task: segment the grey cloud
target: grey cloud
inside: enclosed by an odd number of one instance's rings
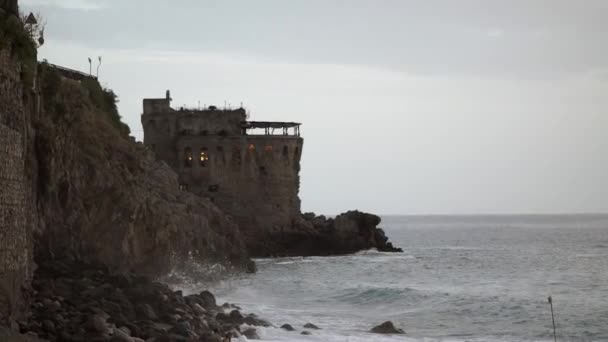
[[[147,49],[158,48],[247,55],[280,61],[285,60],[313,63],[363,64],[388,67],[409,72],[426,74],[499,75],[524,78],[539,77],[552,77],[606,67],[608,63],[608,45],[602,43],[608,32],[608,9],[605,2],[596,0],[580,2],[556,0],[530,1],[370,1],[360,0],[338,1],[269,0],[255,1],[117,1],[107,0],[99,10],[91,11],[50,6],[39,8],[47,16],[49,36],[94,47]]]

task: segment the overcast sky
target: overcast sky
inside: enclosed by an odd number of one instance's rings
[[[46,42],[39,55],[53,63],[88,71],[87,57],[103,56],[99,80],[119,94],[121,113],[137,137],[142,138],[140,118],[143,97],[162,97],[171,88],[174,106],[230,103],[235,106],[243,102],[254,120],[300,121],[305,142],[301,173],[302,210],[331,214],[354,208],[384,214],[561,213],[608,211],[608,0],[406,1],[362,0],[241,0],[175,0],[21,0],[22,8],[41,12],[47,19]]]

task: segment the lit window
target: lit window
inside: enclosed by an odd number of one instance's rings
[[[184,151],[184,166],[187,167],[191,167],[192,165],[193,158],[191,148],[187,147]]]
[[[209,159],[209,156],[208,151],[206,147],[202,147],[200,151],[199,161],[201,166],[206,166]]]
[[[255,145],[253,144],[249,144],[248,148],[250,152],[251,150],[252,152],[255,151]]]

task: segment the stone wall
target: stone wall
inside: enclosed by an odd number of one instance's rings
[[[255,252],[259,234],[280,230],[292,225],[300,216],[299,181],[300,160],[304,139],[293,136],[249,136],[213,137],[187,136],[178,140],[175,153],[179,163],[173,166],[178,172],[181,182],[191,191],[202,196],[210,198],[221,208],[236,220],[245,236],[249,249]],[[184,152],[188,148],[193,154],[193,162],[188,167]],[[201,151],[205,151],[208,160],[201,162]]]
[[[28,231],[28,225],[27,183],[25,175],[25,157],[24,152],[26,148],[24,140],[26,115],[23,103],[22,89],[19,64],[12,59],[8,51],[0,51],[0,210],[0,316],[14,316],[18,314],[22,306],[22,289],[30,279],[31,273],[30,259],[31,255],[31,247]]]
[[[210,136],[219,135],[241,135],[240,129],[241,123],[247,118],[244,109],[230,110],[175,111],[170,108],[165,111],[157,111],[164,106],[154,107],[146,103],[150,101],[163,101],[168,107],[168,100],[160,99],[144,99],[144,113],[141,119],[144,130],[144,142],[148,146],[155,152],[159,159],[166,161],[169,165],[175,165],[179,162],[175,157],[175,142],[182,137],[187,135],[202,136],[206,135]]]

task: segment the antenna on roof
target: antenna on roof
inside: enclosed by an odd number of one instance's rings
[[[92,60],[89,56],[88,58],[88,61],[90,66],[89,75],[90,76],[92,76]]]

